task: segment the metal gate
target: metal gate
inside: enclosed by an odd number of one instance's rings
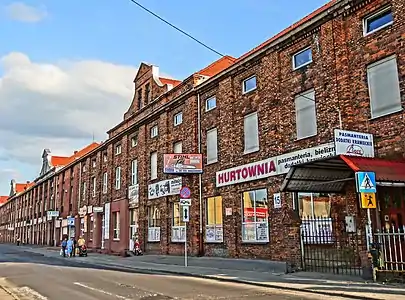
[[[302,268],[304,271],[328,273],[347,275],[361,275],[362,273],[360,254],[361,249],[364,244],[364,236],[357,230],[353,230],[356,232],[346,232],[345,224],[345,220],[336,220],[332,218],[308,218],[302,220],[301,229],[301,244]]]

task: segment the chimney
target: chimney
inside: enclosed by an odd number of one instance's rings
[[[30,181],[26,181],[27,184],[30,184]]]
[[[79,151],[74,151],[74,155],[76,155],[78,152]]]

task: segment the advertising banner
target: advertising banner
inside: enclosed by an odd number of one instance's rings
[[[148,199],[154,199],[167,196],[180,194],[180,191],[182,187],[182,180],[181,176],[176,178],[167,180],[163,180],[153,184],[149,184],[148,187]]]
[[[164,154],[164,166],[163,173],[168,174],[199,174],[203,172],[203,161],[202,154]]]

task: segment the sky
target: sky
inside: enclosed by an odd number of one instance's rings
[[[0,195],[9,195],[11,178],[21,182],[36,179],[41,167],[43,149],[48,148],[53,155],[68,155],[92,142],[107,139],[106,131],[122,121],[123,115],[130,105],[133,94],[133,81],[140,63],[145,62],[159,66],[161,74],[181,80],[215,61],[219,56],[155,18],[128,0],[72,0],[68,1],[52,0],[0,0]],[[328,0],[207,0],[198,2],[186,0],[139,0],[138,2],[219,52],[223,54],[238,57],[323,5]]]

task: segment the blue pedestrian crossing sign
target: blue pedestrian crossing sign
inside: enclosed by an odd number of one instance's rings
[[[357,192],[362,193],[376,193],[376,177],[374,172],[356,172],[356,182]]]

